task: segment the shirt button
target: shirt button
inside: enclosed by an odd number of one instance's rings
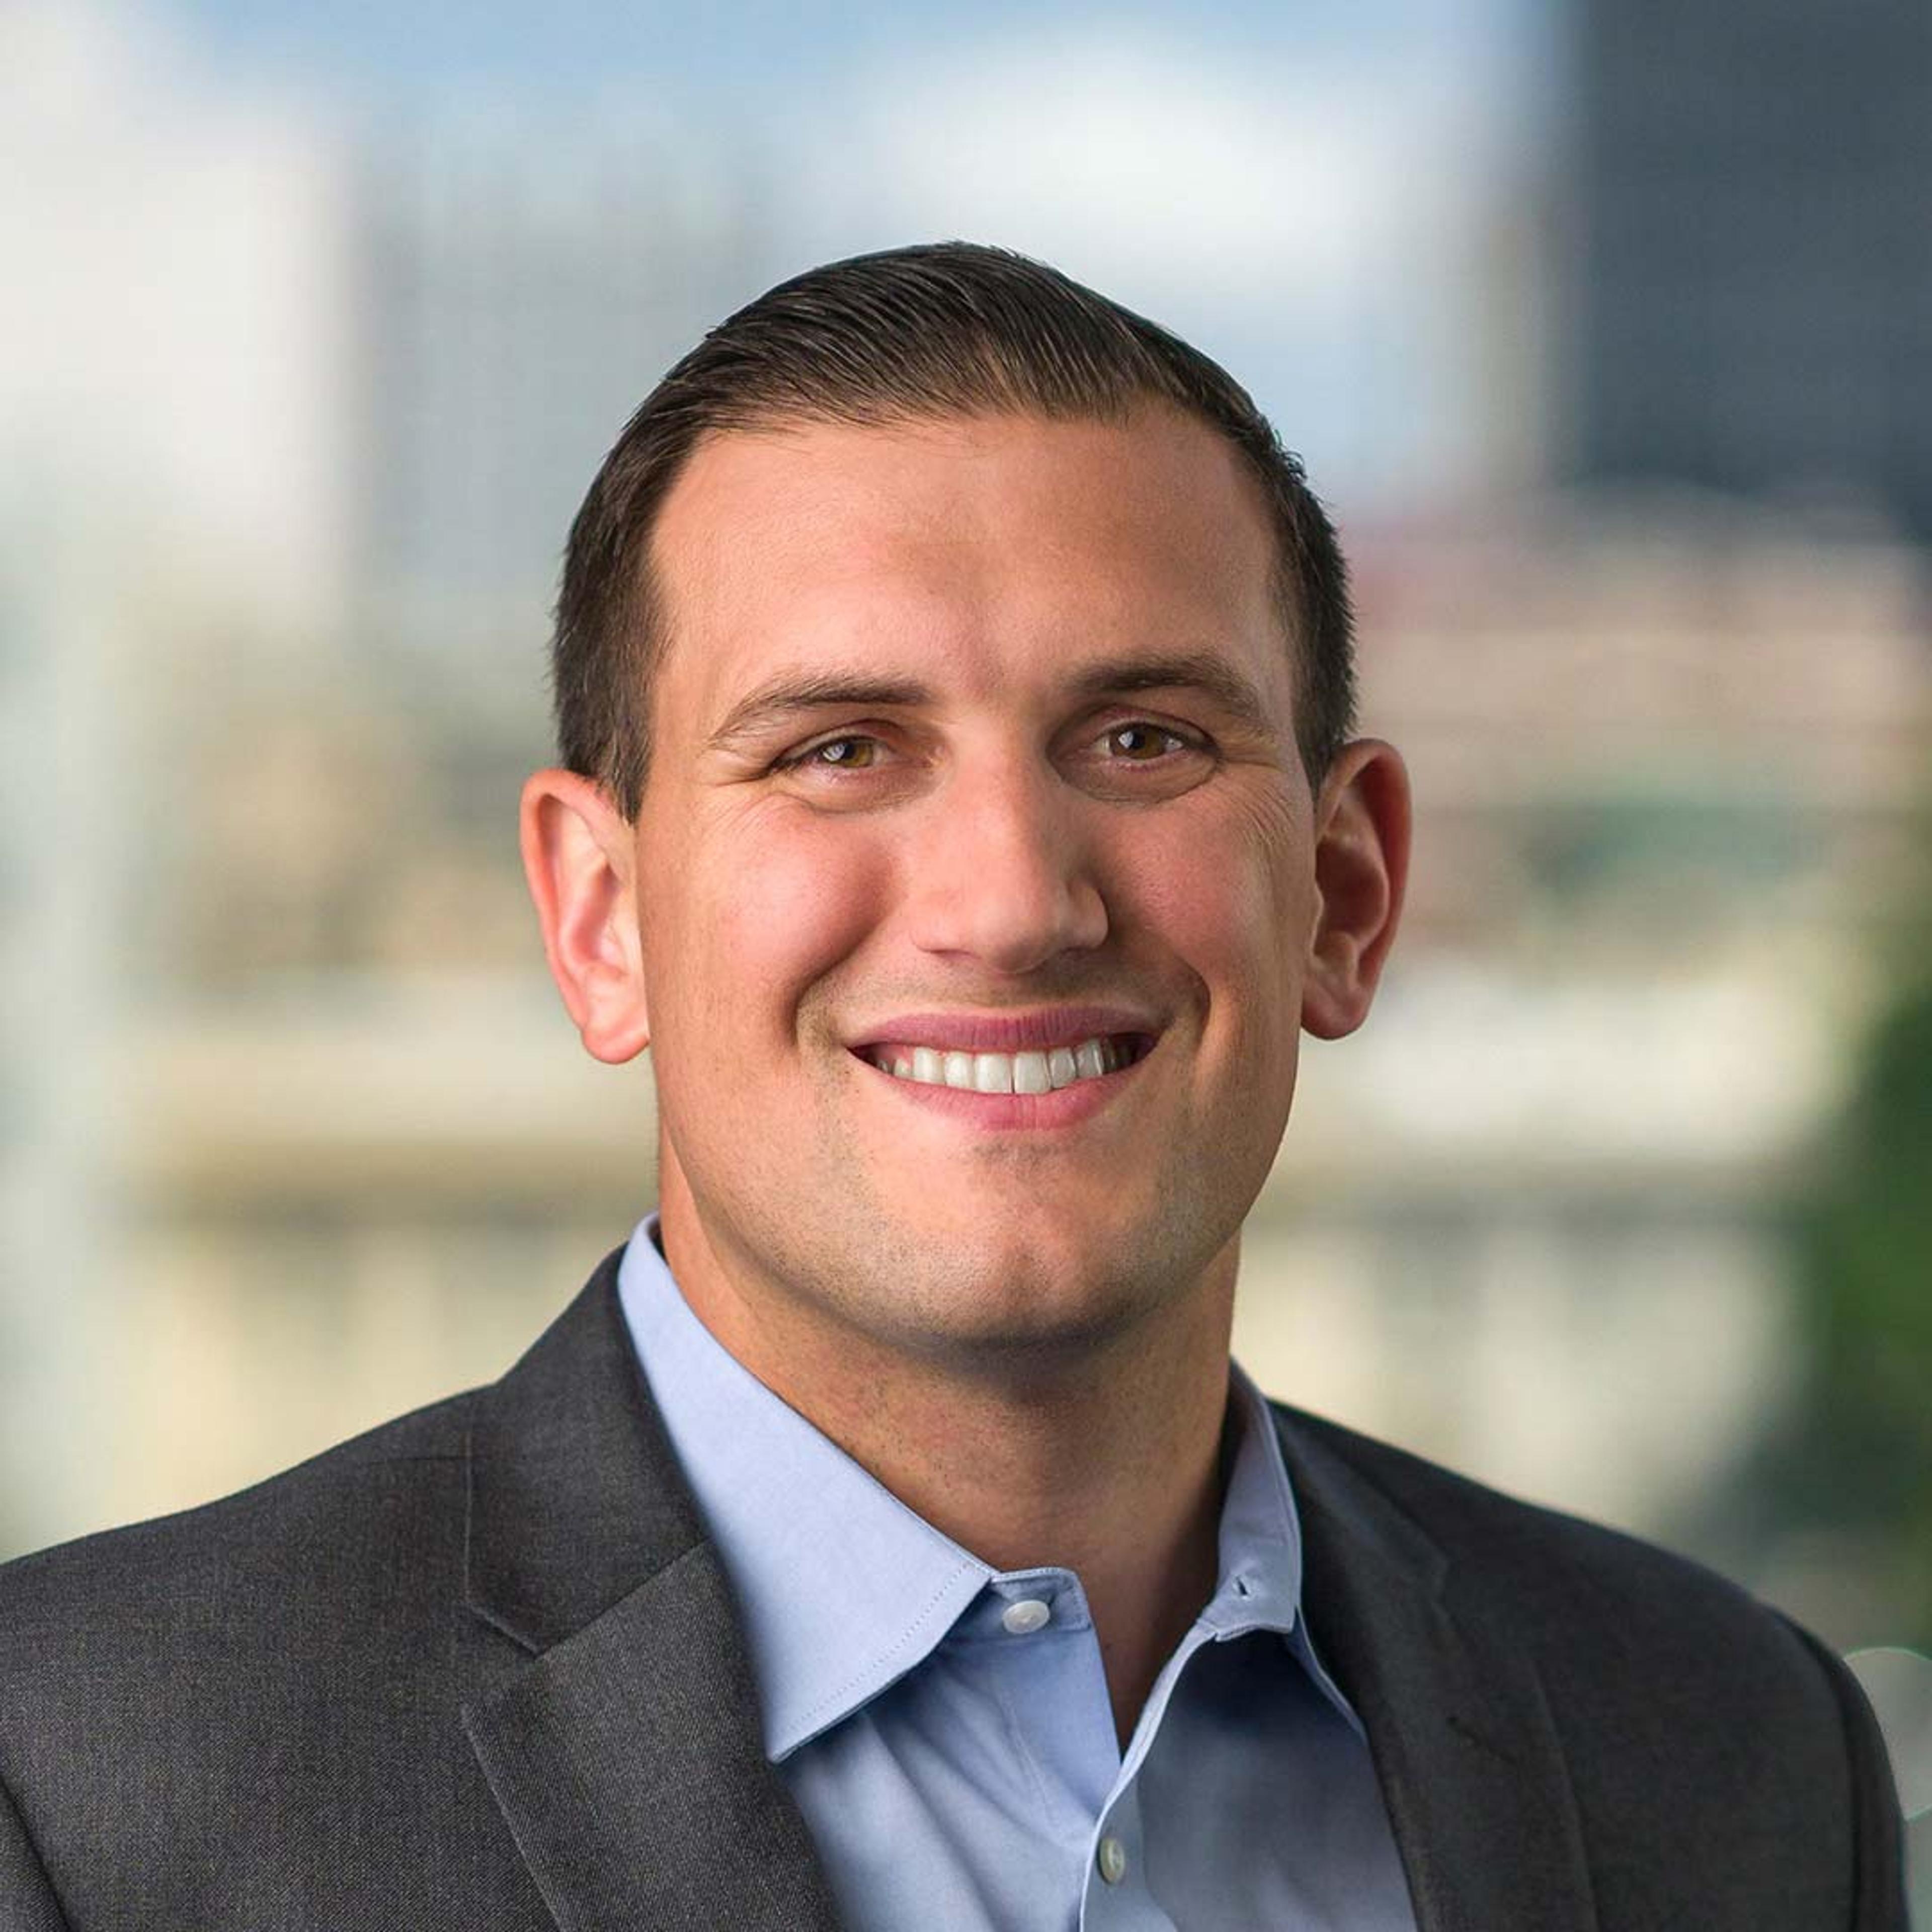
[[[1047,1602],[1036,1599],[1022,1599],[1010,1604],[1004,1612],[1001,1620],[1004,1628],[1010,1634],[1018,1635],[1029,1634],[1045,1627],[1051,1619],[1052,1610]]]
[[[1110,1834],[1101,1838],[1097,1850],[1097,1864],[1100,1876],[1108,1885],[1118,1885],[1125,1876],[1127,1868],[1127,1856],[1122,1842],[1118,1837]]]

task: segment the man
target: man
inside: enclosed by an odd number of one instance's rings
[[[1227,1353],[1240,1230],[1286,1125],[1300,1030],[1334,1038],[1363,1022],[1396,928],[1409,842],[1406,778],[1391,747],[1352,735],[1348,598],[1332,529],[1243,391],[1197,352],[1037,263],[956,244],[836,264],[769,292],[686,357],[624,430],[572,529],[554,651],[562,764],[526,788],[522,847],[552,972],[588,1051],[616,1063],[651,1047],[660,1100],[662,1206],[503,1382],[398,1422],[226,1503],[32,1559],[0,1575],[0,1918],[11,1928],[1307,1928],[1794,1932],[1903,1926],[1896,1806],[1870,1718],[1844,1668],[1804,1634],[1706,1573],[1607,1532],[1531,1509],[1257,1395]]]

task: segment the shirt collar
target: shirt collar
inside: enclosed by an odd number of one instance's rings
[[[759,1382],[715,1339],[685,1303],[656,1245],[655,1214],[636,1229],[620,1267],[619,1296],[634,1344],[668,1433],[738,1600],[759,1691],[766,1755],[775,1762],[862,1704],[923,1660],[993,1573],[910,1510],[815,1427]]]
[[[620,1264],[618,1294],[634,1346],[680,1461],[738,1600],[758,1691],[766,1756],[776,1762],[859,1708],[922,1662],[988,1586],[1006,1581],[919,1516],[740,1364],[692,1313],[658,1252],[655,1214],[638,1224]],[[1281,1632],[1324,1694],[1356,1723],[1309,1646],[1300,1612],[1303,1562],[1298,1518],[1278,1438],[1264,1398],[1237,1366],[1232,1391],[1242,1423],[1220,1526],[1218,1587],[1200,1622],[1223,1641],[1262,1628]]]
[[[1242,1434],[1225,1495],[1219,1542],[1219,1576],[1216,1593],[1199,1621],[1224,1641],[1262,1628],[1280,1631],[1320,1692],[1365,1742],[1366,1736],[1359,1718],[1319,1659],[1310,1635],[1303,1606],[1304,1573],[1299,1514],[1272,1411],[1264,1394],[1238,1364],[1231,1364],[1232,1400],[1242,1414]]]

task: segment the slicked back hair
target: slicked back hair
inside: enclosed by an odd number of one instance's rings
[[[1346,566],[1332,524],[1292,455],[1244,389],[1212,360],[1168,332],[1041,262],[1005,250],[953,241],[867,254],[812,269],[767,291],[716,328],[670,369],[627,424],[598,473],[571,527],[552,640],[551,671],[561,763],[602,785],[627,818],[634,819],[643,799],[651,750],[650,691],[665,647],[668,613],[650,553],[652,530],[670,488],[700,440],[723,432],[818,422],[868,427],[1010,415],[1115,422],[1150,399],[1176,404],[1228,439],[1262,488],[1276,536],[1276,590],[1288,649],[1294,653],[1298,749],[1314,787],[1354,727],[1352,623]]]

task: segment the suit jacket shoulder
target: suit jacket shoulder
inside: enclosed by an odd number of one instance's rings
[[[802,1826],[761,1755],[750,1678],[723,1582],[644,1389],[616,1304],[614,1254],[549,1330],[500,1382],[405,1416],[219,1503],[76,1542],[0,1568],[0,1924],[71,1932],[310,1932],[380,1924],[421,1932],[637,1932],[720,1922],[756,1932],[832,1932],[831,1912]]]
[[[1710,1637],[1771,1648],[1786,1665],[1792,1660],[1788,1625],[1742,1588],[1694,1560],[1600,1523],[1512,1496],[1418,1455],[1311,1414],[1273,1405],[1292,1454],[1346,1470],[1348,1481],[1370,1486],[1384,1504],[1394,1506],[1442,1570],[1492,1599],[1498,1613],[1508,1608],[1526,1640],[1588,1628],[1606,1634],[1616,1650],[1641,1653],[1653,1667],[1667,1668],[1672,1653],[1686,1649],[1708,1670],[1717,1660],[1702,1647]],[[1317,1493],[1331,1509],[1340,1500],[1324,1482]]]
[[[637,1932],[728,1924],[736,1932],[834,1932],[831,1900],[802,1822],[764,1756],[735,1609],[623,1333],[611,1256],[544,1339],[500,1383],[418,1412],[224,1502],[0,1568],[0,1924],[27,1932],[312,1932],[384,1924],[423,1932]],[[1625,1932],[1682,1924],[1706,1932],[1896,1932],[1904,1926],[1895,1806],[1864,1705],[1843,1669],[1782,1619],[1708,1573],[1622,1536],[1523,1504],[1316,1418],[1281,1410],[1277,1420],[1302,1512],[1316,1642],[1366,1727],[1423,1932]]]
[[[320,1925],[316,1907],[334,1886],[352,1896],[359,1880],[378,1886],[400,1924],[440,1924],[437,1896],[453,1862],[488,1862],[490,1834],[468,1829],[482,1787],[458,1722],[466,1679],[452,1606],[462,1601],[466,1436],[475,1397],[464,1396],[406,1417],[221,1502],[24,1558],[0,1570],[0,1804],[13,1813],[16,1862],[29,1856],[72,1927]],[[547,1925],[513,1852],[496,1859],[503,1897],[528,1901],[524,1923]],[[0,1826],[0,1920],[10,1924],[8,1834]],[[427,1789],[440,1795],[432,1804],[400,1798]]]
[[[1526,1702],[1540,1706],[1550,1765],[1559,1766],[1569,1799],[1550,1825],[1572,1837],[1600,1923],[1904,1927],[1902,1846],[1897,1804],[1882,1739],[1856,1682],[1838,1659],[1790,1619],[1704,1566],[1630,1535],[1514,1498],[1330,1421],[1276,1405],[1277,1422],[1304,1510],[1313,1613],[1341,1600],[1316,1637],[1339,1654],[1344,1690],[1358,1684],[1370,1704],[1434,1698],[1436,1730],[1477,1742],[1489,1755],[1519,1755],[1534,1724],[1504,1734],[1493,1718],[1515,1685]],[[1460,1702],[1452,1666],[1426,1688],[1400,1663],[1430,1650],[1464,1660]],[[1411,1579],[1400,1606],[1360,1591],[1379,1557],[1384,1576]]]
[[[424,1527],[436,1517],[438,1492],[460,1482],[469,1415],[478,1392],[469,1390],[389,1421],[232,1495],[190,1509],[81,1538],[0,1564],[0,1613],[10,1643],[8,1678],[32,1666],[36,1632],[74,1640],[74,1604],[85,1601],[90,1630],[168,1620],[232,1630],[232,1586],[264,1561],[273,1563],[279,1588],[299,1589],[305,1568],[334,1588],[352,1582],[358,1564],[399,1529]]]

